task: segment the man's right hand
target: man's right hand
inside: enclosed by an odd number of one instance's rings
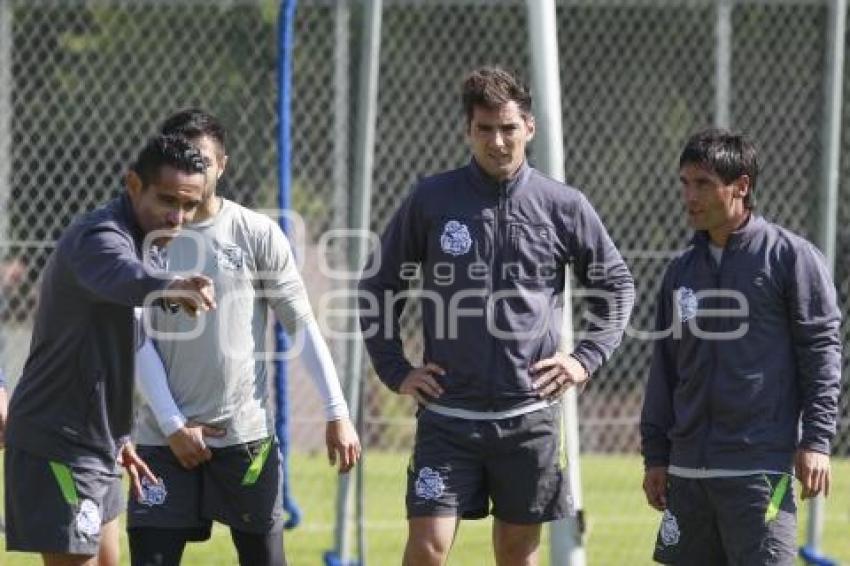
[[[434,376],[437,375],[443,376],[447,372],[438,365],[429,363],[424,366],[411,370],[399,386],[399,393],[412,396],[421,404],[427,404],[431,399],[435,399],[441,396],[444,391],[437,381]]]
[[[664,511],[667,507],[667,466],[646,467],[643,483],[643,488],[648,504],[659,511]]]
[[[196,316],[198,312],[204,312],[216,308],[214,285],[212,279],[203,275],[191,275],[193,276],[175,278],[166,288],[163,293],[163,297],[167,302],[176,304],[183,308],[189,315]]]
[[[184,468],[191,469],[211,459],[212,454],[204,441],[204,437],[223,437],[227,431],[211,426],[188,423],[183,427],[172,434],[167,439],[169,446],[177,459]]]

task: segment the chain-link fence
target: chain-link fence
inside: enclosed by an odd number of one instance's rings
[[[276,129],[277,2],[176,0],[167,1],[0,0],[0,80],[0,122],[0,250],[5,255],[3,325],[6,347],[2,360],[13,380],[26,354],[39,273],[54,240],[73,216],[120,192],[122,173],[143,139],[172,109],[199,104],[221,117],[228,127],[230,163],[225,192],[244,205],[273,208],[277,192]],[[560,0],[557,15],[567,180],[587,193],[628,261],[639,287],[632,329],[651,329],[654,295],[670,252],[683,246],[689,234],[678,204],[677,155],[687,134],[714,121],[716,3],[705,0]],[[498,63],[528,76],[530,61],[525,3],[518,0],[384,0],[371,227],[380,230],[418,177],[458,166],[467,160],[459,93],[462,76],[476,65]],[[749,133],[759,146],[763,173],[758,183],[759,210],[771,219],[811,238],[821,172],[827,0],[732,1],[730,123]],[[299,0],[295,24],[292,125],[293,208],[306,219],[305,274],[313,300],[337,284],[320,275],[314,249],[322,233],[346,225],[350,188],[361,10],[359,2]],[[645,342],[629,337],[580,399],[582,448],[594,468],[586,483],[595,486],[617,466],[633,466],[632,483],[587,489],[587,505],[592,527],[588,541],[592,564],[648,563],[656,518],[632,509],[642,503],[636,423],[651,349]],[[369,548],[399,548],[403,541],[403,474],[412,439],[412,404],[386,391],[371,374],[366,389],[366,442],[382,475],[367,475],[366,506],[392,488],[392,507],[369,510]],[[330,545],[332,474],[299,475],[299,461],[321,447],[321,416],[315,396],[297,370],[293,388],[295,497],[306,501],[321,492],[324,508],[304,510],[306,532]],[[836,280],[845,313],[850,299],[850,137],[844,136]],[[836,452],[850,454],[850,402],[844,394]],[[405,324],[411,358],[416,360],[420,344],[414,307]],[[624,509],[613,523],[594,522],[594,505]],[[489,556],[486,534],[480,541],[479,556]],[[850,127],[850,110],[845,103],[843,124]],[[850,80],[845,72],[845,94],[850,93]]]

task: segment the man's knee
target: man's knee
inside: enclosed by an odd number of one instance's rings
[[[540,541],[541,524],[524,525],[510,524],[497,519],[494,523],[494,544],[497,563],[501,566],[536,565]]]
[[[405,566],[434,565],[441,565],[445,563],[453,542],[458,522],[456,517],[418,517],[409,520],[409,532],[404,561]]]

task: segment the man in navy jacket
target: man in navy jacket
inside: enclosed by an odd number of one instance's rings
[[[157,272],[142,259],[167,242],[192,217],[204,194],[206,166],[199,151],[182,138],[159,136],[146,143],[126,178],[127,193],[83,216],[63,233],[43,272],[29,356],[11,399],[5,441],[5,495],[8,550],[41,553],[45,564],[83,564],[96,555],[100,564],[118,564],[118,515],[122,506],[119,461],[127,468],[136,491],[140,492],[139,473],[157,482],[127,441],[131,425],[135,344],[140,334],[134,323],[134,307],[150,306],[157,299],[193,313],[215,307],[211,280],[201,275],[183,277]]]
[[[794,564],[796,528],[792,473],[800,480],[803,498],[829,493],[830,443],[835,433],[841,362],[840,318],[835,289],[822,255],[811,243],[753,213],[758,168],[756,150],[744,137],[730,132],[711,130],[693,135],[680,156],[680,177],[687,216],[696,231],[690,246],[668,266],[658,297],[656,339],[640,424],[645,469],[644,489],[649,504],[664,513],[653,557],[660,562],[672,564]]]
[[[407,509],[410,530],[403,563],[407,566],[444,564],[460,519],[494,515],[493,541],[498,564],[537,564],[541,523],[565,517],[571,511],[559,401],[566,388],[583,383],[607,360],[620,342],[635,297],[632,276],[594,209],[580,191],[547,177],[527,164],[524,149],[535,133],[529,92],[514,76],[496,67],[475,70],[465,79],[462,98],[472,159],[467,166],[422,180],[391,220],[361,284],[361,323],[369,353],[380,379],[393,391],[413,397],[420,405],[414,451],[408,474]],[[564,352],[560,346],[564,285],[568,266],[588,292],[589,323],[574,348]],[[415,368],[403,353],[398,319],[416,275],[421,272],[424,349],[424,364]]]

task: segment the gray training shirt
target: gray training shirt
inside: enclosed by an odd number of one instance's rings
[[[312,311],[288,241],[278,226],[267,217],[222,198],[222,207],[216,215],[185,230],[165,250],[170,273],[201,272],[215,280],[217,309],[193,318],[180,311],[173,313],[162,310],[151,311],[153,332],[149,332],[163,360],[170,390],[183,415],[191,422],[208,424],[226,429],[226,437],[205,439],[213,447],[229,446],[267,437],[273,433],[273,413],[269,406],[267,365],[265,359],[269,306],[291,336],[300,322],[312,317]],[[143,404],[138,408],[134,439],[139,445],[167,445],[150,406]]]

